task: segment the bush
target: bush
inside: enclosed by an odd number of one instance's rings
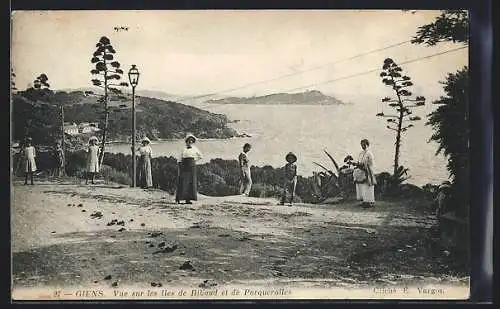
[[[266,198],[273,197],[280,198],[283,192],[283,190],[281,187],[277,187],[272,185],[266,184],[256,183],[258,184],[253,184],[249,195],[252,197],[257,197]]]
[[[107,182],[112,182],[126,185],[130,185],[132,183],[131,181],[131,177],[126,173],[117,170],[111,167],[106,165],[102,165],[100,169],[100,172],[98,176],[103,179]]]

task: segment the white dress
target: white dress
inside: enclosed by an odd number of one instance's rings
[[[373,169],[374,161],[374,157],[371,151],[367,149],[361,152],[357,161],[362,164],[368,171],[367,180],[363,183],[356,183],[356,191],[357,199],[364,202],[371,203],[375,202],[374,191],[374,186],[376,182]]]
[[[98,173],[99,171],[99,157],[100,147],[96,145],[93,145],[88,147],[87,152],[87,172],[92,173]]]
[[[33,146],[29,146],[24,148],[25,169],[25,172],[35,172],[37,169],[35,158],[36,158],[36,152],[34,147]]]

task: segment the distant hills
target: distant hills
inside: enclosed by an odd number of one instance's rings
[[[248,104],[271,105],[281,105],[285,104],[298,105],[335,105],[346,104],[334,97],[326,95],[319,91],[315,90],[308,91],[299,93],[279,93],[262,96],[248,97],[228,97],[220,99],[214,99],[206,101],[207,103],[214,104]]]
[[[98,102],[100,95],[82,90],[69,92],[44,90],[40,91],[31,89],[24,91],[20,91],[13,95],[12,105],[12,117],[13,139],[17,140],[22,139],[25,134],[30,134],[37,143],[50,142],[53,136],[57,136],[61,120],[59,106],[64,105],[65,121],[78,123],[83,122],[99,122],[99,127],[104,128],[103,104]],[[226,115],[217,114],[191,106],[149,97],[137,96],[137,131],[139,136],[146,135],[153,139],[162,139],[183,138],[188,131],[201,138],[228,138],[238,136],[236,131],[228,127],[229,120]],[[109,140],[125,141],[131,137],[131,98],[129,94],[125,94],[110,97]]]

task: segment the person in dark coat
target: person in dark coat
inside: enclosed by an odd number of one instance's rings
[[[198,160],[202,159],[202,155],[198,148],[194,145],[196,141],[196,137],[192,134],[188,134],[185,139],[185,146],[178,159],[178,175],[176,195],[176,202],[180,204],[180,200],[184,200],[186,204],[192,204],[192,201],[197,201],[197,187],[196,164]]]

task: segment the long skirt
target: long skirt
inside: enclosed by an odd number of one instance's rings
[[[151,164],[151,160],[149,156],[141,156],[139,159],[138,165],[139,173],[138,172],[139,180],[139,185],[144,188],[152,187],[152,179]]]
[[[356,192],[357,200],[362,201],[368,203],[373,203],[375,202],[374,191],[374,186],[369,186],[368,184],[364,183],[356,183]]]
[[[177,184],[176,197],[176,201],[185,200],[192,200],[197,201],[197,185],[196,164],[194,158],[184,158],[179,165],[179,172]]]

